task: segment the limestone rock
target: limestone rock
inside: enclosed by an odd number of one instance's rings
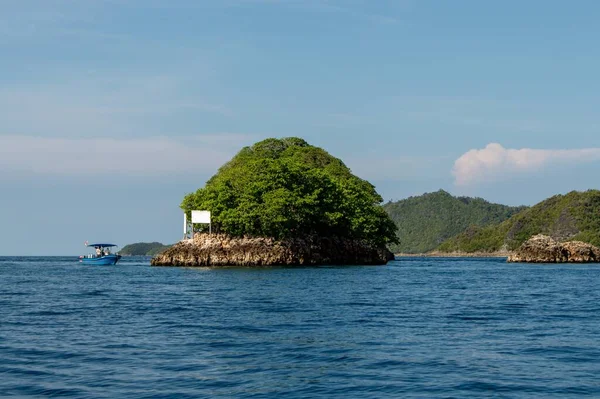
[[[559,243],[550,237],[543,235],[537,235],[532,237],[527,241],[514,253],[508,257],[508,262],[554,263],[577,263],[600,262],[600,249],[590,244],[579,241],[571,241],[563,243]]]
[[[197,233],[193,239],[182,241],[154,257],[151,261],[151,265],[160,266],[259,266],[292,265],[366,265],[385,264],[394,258],[393,254],[385,248],[379,248],[361,240],[355,240],[336,238],[310,237],[304,239],[276,240],[272,238],[248,237],[236,238],[223,234],[203,234]]]
[[[562,246],[568,253],[568,261],[571,262],[583,263],[588,262],[600,262],[600,249],[590,244],[579,241],[571,241],[562,244]]]

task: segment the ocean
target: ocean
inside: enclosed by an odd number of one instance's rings
[[[600,266],[508,264],[502,259],[455,259],[401,258],[384,266],[299,267],[206,269],[149,267],[149,258],[127,256],[116,266],[82,266],[75,257],[0,257],[0,397],[143,398],[545,398],[600,397]]]

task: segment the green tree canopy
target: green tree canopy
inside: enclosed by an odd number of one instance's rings
[[[332,156],[322,149],[311,145],[299,138],[276,139],[272,138],[244,148],[231,160],[220,168],[217,174],[207,181],[205,187],[185,196],[180,208],[189,213],[193,209],[211,211],[214,231],[237,236],[252,236],[273,237],[278,239],[303,237],[308,235],[333,236],[368,240],[381,245],[396,241],[395,226],[381,206],[382,198],[370,183],[353,175],[341,160]]]

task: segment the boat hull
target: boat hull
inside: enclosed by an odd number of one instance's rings
[[[110,254],[112,255],[107,255],[99,257],[85,257],[80,259],[81,264],[96,265],[115,265],[121,259],[121,255]]]

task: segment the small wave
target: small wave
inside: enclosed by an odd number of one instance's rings
[[[35,311],[27,312],[26,315],[35,316],[60,316],[69,315],[75,312],[71,311],[67,311],[51,310],[44,310],[42,311]]]
[[[114,292],[115,291],[103,289],[95,289],[93,290],[74,293],[73,296],[80,297],[107,297],[111,296]]]
[[[89,394],[85,390],[69,388],[49,388],[44,386],[32,385],[18,385],[11,388],[9,392],[16,396],[25,397],[32,396],[51,397],[55,397],[59,398],[64,397],[89,397]]]

